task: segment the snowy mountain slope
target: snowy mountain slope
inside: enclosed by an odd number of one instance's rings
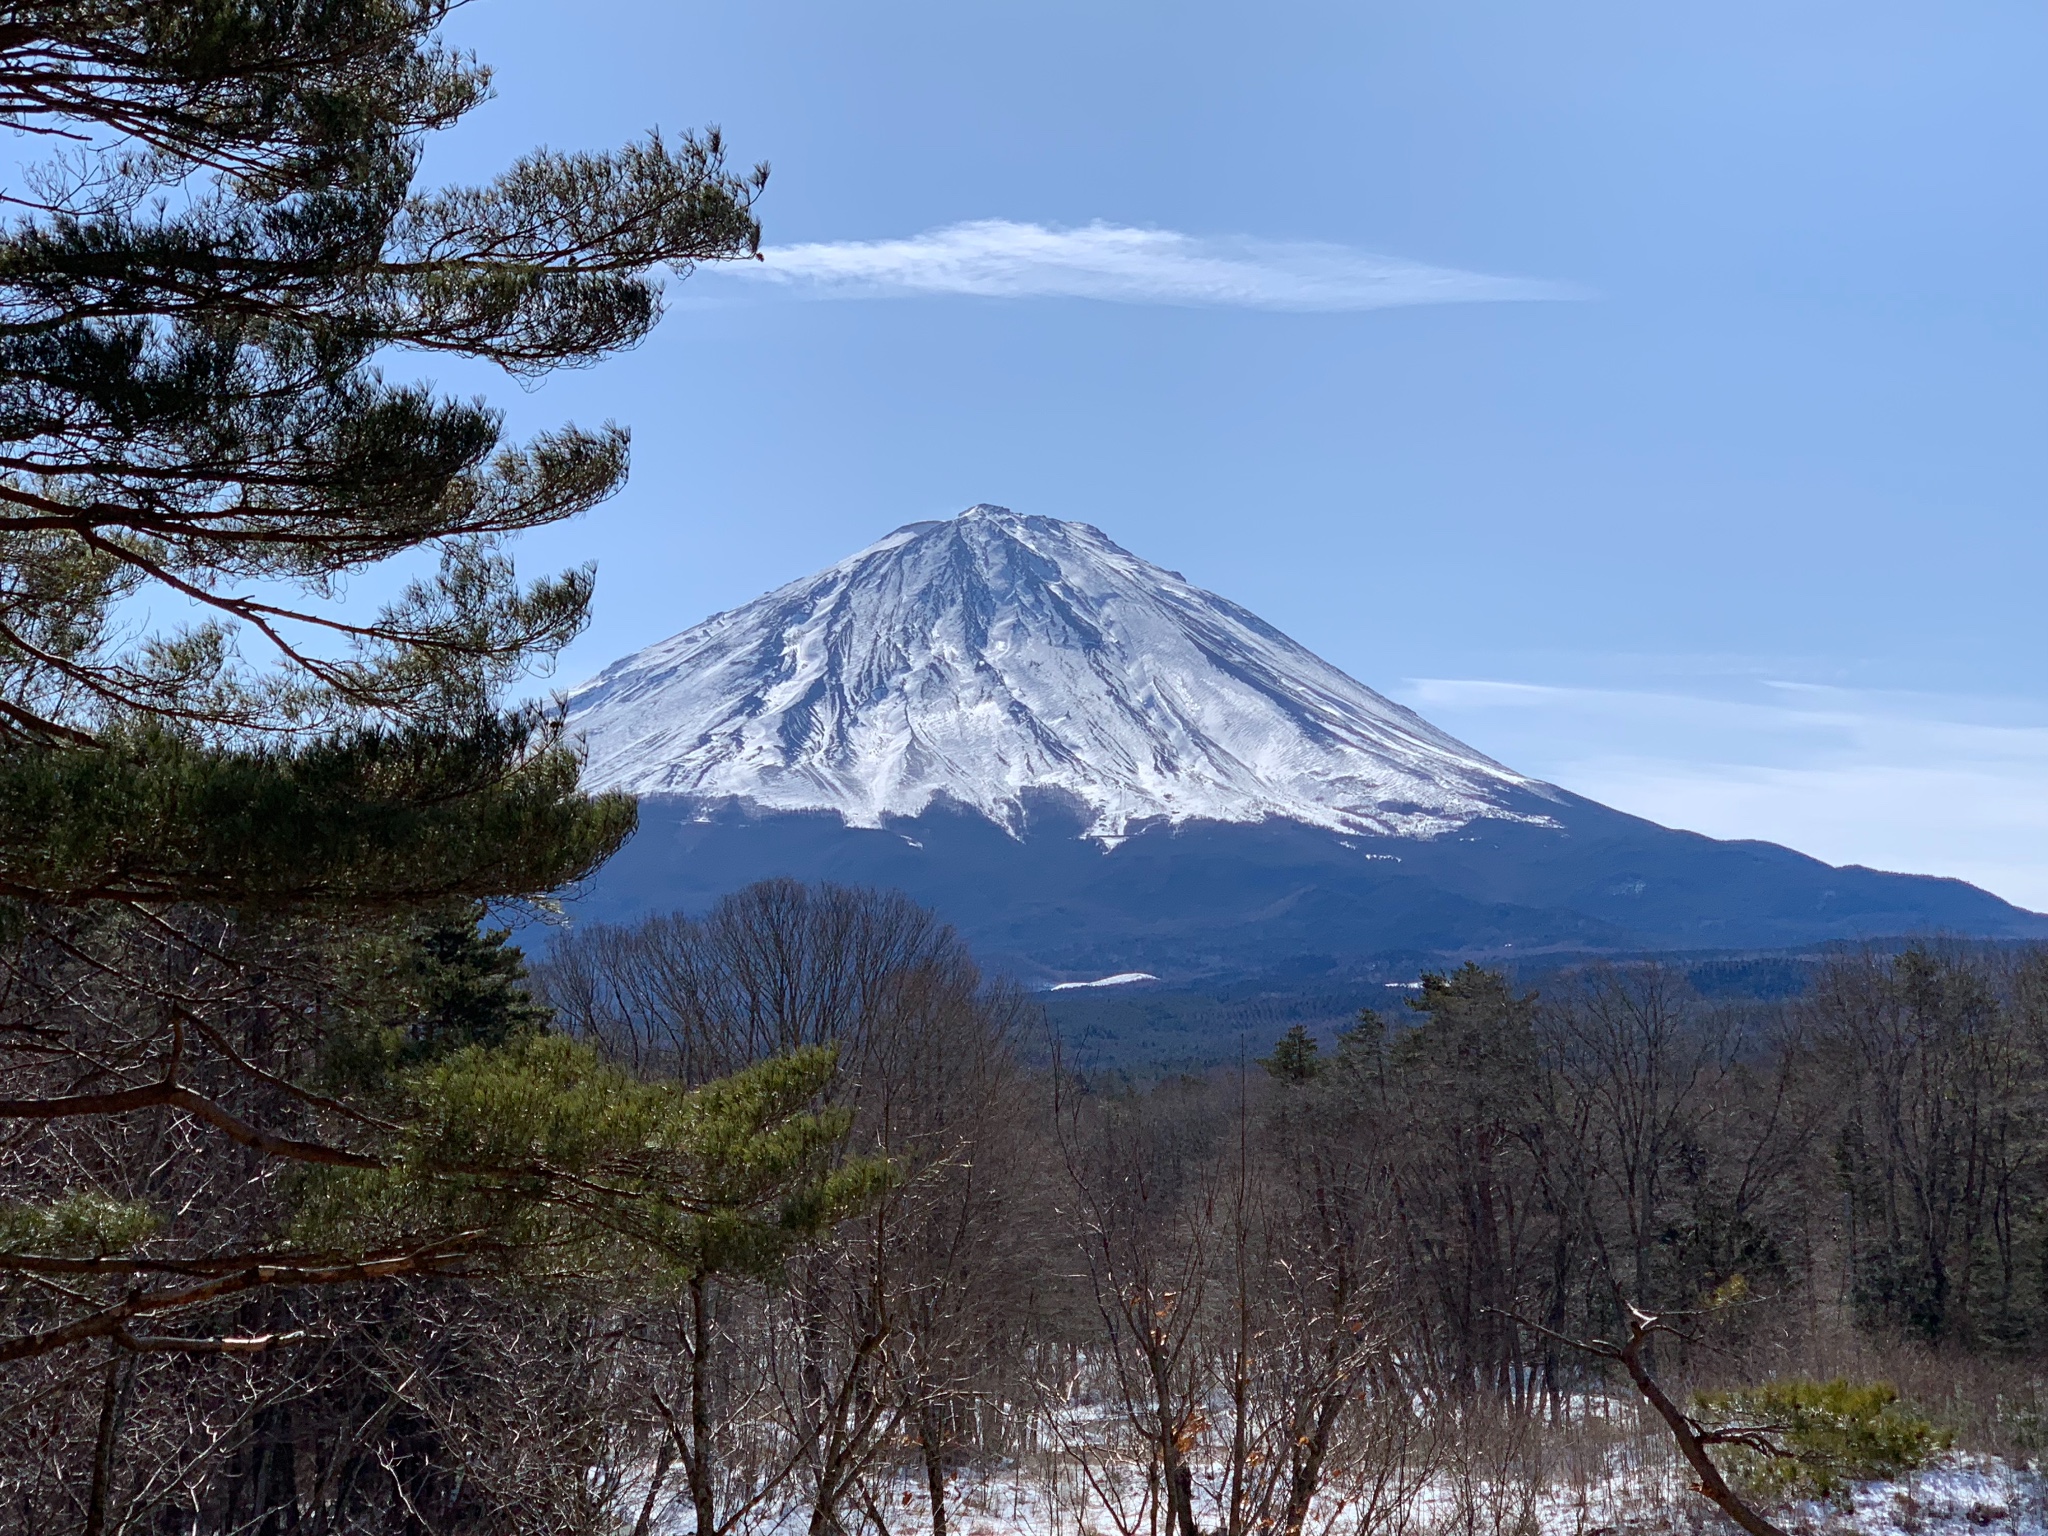
[[[766,811],[837,811],[848,827],[873,828],[950,799],[1018,832],[1030,792],[1062,794],[1081,812],[1085,835],[1112,846],[1140,823],[1295,821],[1340,832],[1429,838],[1484,820],[1548,823],[1542,804],[1556,793],[1490,760],[1334,668],[1245,610],[1125,551],[1093,527],[979,505],[949,521],[910,524],[848,559],[619,661],[570,696],[570,730],[586,738],[590,787],[705,800],[740,799]]]
[[[2048,938],[2048,920],[1958,881],[1831,866],[1770,843],[1723,842],[1658,826],[1511,772],[1341,673],[1248,612],[1122,550],[1094,528],[979,506],[950,521],[909,525],[848,559],[620,661],[571,695],[570,727],[589,744],[589,784],[642,795],[641,831],[575,899],[580,920],[629,920],[651,911],[702,910],[724,893],[769,875],[901,889],[940,913],[1002,970],[1048,983],[1143,971],[1174,981],[1356,966],[1374,956],[1444,956],[1769,948],[1927,932],[2006,938]]]

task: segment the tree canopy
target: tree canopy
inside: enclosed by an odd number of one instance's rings
[[[618,489],[627,467],[624,429],[567,427],[507,444],[497,410],[385,376],[396,350],[478,357],[521,377],[584,364],[643,338],[661,309],[656,269],[754,254],[760,232],[751,210],[766,171],[731,172],[719,134],[649,137],[614,154],[530,153],[484,187],[416,188],[423,139],[487,98],[489,72],[435,38],[449,0],[203,0],[172,6],[130,0],[10,6],[0,28],[0,119],[52,149],[5,198],[14,216],[0,236],[0,716],[10,740],[79,742],[107,721],[143,714],[226,733],[474,712],[517,667],[560,646],[581,624],[591,585],[587,569],[521,586],[499,546],[505,536],[580,513]],[[344,615],[328,602],[348,573],[425,546],[440,564],[375,616]],[[142,596],[196,607],[198,621],[176,633],[138,632],[125,619]]]
[[[230,1350],[226,1298],[393,1275],[702,1266],[708,1247],[758,1255],[839,1209],[836,1121],[812,1113],[831,1057],[813,1053],[698,1092],[635,1081],[546,1030],[517,960],[477,927],[489,902],[540,900],[595,868],[633,829],[632,802],[580,792],[578,755],[546,707],[508,705],[511,684],[546,663],[585,623],[592,570],[521,580],[507,541],[595,506],[624,481],[626,429],[569,424],[512,442],[496,408],[404,377],[405,356],[473,358],[526,381],[636,344],[660,316],[663,275],[757,254],[763,168],[731,169],[718,131],[646,137],[608,154],[533,150],[483,186],[427,187],[418,175],[426,140],[490,96],[488,69],[439,35],[456,0],[60,0],[0,7],[0,119],[36,157],[0,194],[0,1037],[9,1079],[0,1122],[15,1125],[0,1196],[0,1268],[12,1323],[0,1360],[101,1338],[128,1350]],[[422,571],[379,609],[346,603],[349,580],[404,556]]]

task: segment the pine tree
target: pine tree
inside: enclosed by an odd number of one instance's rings
[[[478,358],[523,379],[590,362],[642,338],[660,314],[659,269],[757,255],[763,169],[732,171],[717,132],[645,139],[613,154],[531,153],[484,187],[417,187],[423,140],[487,98],[489,72],[436,36],[452,0],[53,0],[0,13],[0,121],[50,153],[12,187],[0,236],[0,1021],[11,1139],[0,1197],[1,1361],[97,1340],[128,1351],[254,1349],[228,1332],[230,1298],[403,1275],[692,1268],[716,1245],[740,1263],[825,1219],[874,1174],[830,1167],[833,1122],[810,1108],[831,1061],[815,1054],[701,1094],[636,1082],[541,1028],[500,941],[478,935],[476,903],[538,899],[594,869],[632,830],[631,801],[579,793],[577,756],[545,711],[505,708],[506,689],[579,631],[592,589],[588,568],[522,584],[504,541],[595,506],[623,483],[626,431],[568,426],[508,444],[496,409],[385,374],[404,353]],[[335,602],[351,574],[427,549],[439,564],[374,614]],[[138,613],[197,611],[185,629],[137,628]]]
[[[1271,1056],[1260,1059],[1259,1064],[1271,1076],[1283,1082],[1304,1083],[1319,1075],[1322,1065],[1318,1060],[1319,1044],[1303,1025],[1295,1024],[1275,1045]]]
[[[501,546],[505,537],[575,515],[615,492],[627,468],[624,429],[565,427],[508,445],[495,409],[385,377],[381,359],[404,351],[485,359],[523,378],[586,363],[641,338],[659,315],[658,267],[753,255],[764,170],[729,172],[718,134],[648,139],[611,155],[533,153],[485,187],[416,189],[422,141],[488,96],[489,72],[435,37],[451,0],[60,0],[8,7],[0,33],[0,121],[53,152],[7,193],[15,218],[0,228],[0,858],[0,890],[37,901],[255,899],[264,904],[539,893],[589,870],[631,825],[626,807],[577,801],[560,745],[538,719],[501,716],[499,690],[578,631],[591,593],[588,569],[522,586]],[[376,614],[347,613],[328,600],[351,573],[425,547],[440,565]],[[196,607],[203,619],[183,631],[132,632],[137,602]],[[432,860],[405,860],[427,811],[437,817]]]

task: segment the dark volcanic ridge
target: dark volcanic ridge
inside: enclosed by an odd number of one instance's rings
[[[1143,969],[1175,983],[1305,966],[1579,953],[1766,949],[1934,932],[2001,939],[2048,938],[2048,922],[1962,881],[1832,866],[1771,843],[1721,841],[1665,828],[1574,796],[1546,803],[1553,825],[1489,820],[1434,840],[1348,835],[1289,821],[1141,826],[1109,849],[1081,837],[1081,816],[1050,798],[1032,806],[1018,835],[967,809],[943,804],[877,828],[849,827],[833,812],[763,812],[739,803],[651,797],[641,803],[642,829],[575,906],[579,918],[620,920],[661,909],[700,910],[729,890],[767,876],[900,888],[952,921],[987,962],[1039,985]]]
[[[1718,840],[1657,826],[1514,772],[1349,677],[1245,610],[1123,550],[1093,527],[979,506],[950,521],[911,524],[842,562],[623,659],[570,696],[570,728],[587,742],[590,784],[641,795],[643,830],[574,904],[581,919],[705,908],[721,894],[769,875],[900,888],[954,922],[987,962],[1040,985],[1144,970],[1174,984],[1303,968],[1542,954],[1771,949],[1922,933],[2001,939],[2048,938],[2048,921],[1961,881],[1828,865],[1775,844]]]

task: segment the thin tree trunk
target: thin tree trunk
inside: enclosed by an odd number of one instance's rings
[[[122,1361],[119,1347],[110,1342],[104,1376],[101,1406],[97,1430],[92,1474],[83,1536],[104,1536],[113,1469],[114,1449],[119,1412]]]
[[[707,1282],[702,1275],[693,1275],[689,1285],[691,1314],[690,1429],[687,1469],[696,1522],[696,1536],[717,1536],[712,1471],[712,1438],[707,1380],[711,1333]]]
[[[1631,1320],[1631,1340],[1617,1355],[1641,1395],[1665,1421],[1684,1456],[1699,1478],[1699,1491],[1751,1536],[1786,1536],[1788,1534],[1754,1510],[1732,1490],[1707,1451],[1696,1425],[1664,1392],[1641,1359],[1642,1347],[1651,1330]]]
[[[941,1438],[933,1409],[928,1396],[920,1393],[919,1431],[922,1444],[930,1505],[932,1536],[946,1536],[946,1479]]]
[[[1789,1536],[1734,1493],[1706,1448],[1717,1432],[1706,1430],[1682,1411],[1663,1390],[1643,1358],[1646,1345],[1657,1332],[1676,1332],[1660,1318],[1642,1312],[1617,1291],[1616,1299],[1625,1317],[1629,1340],[1619,1348],[1605,1340],[1578,1341],[1505,1313],[1500,1315],[1599,1358],[1621,1363],[1640,1395],[1665,1422],[1684,1457],[1698,1477],[1697,1490],[1751,1536]],[[1732,1434],[1720,1437],[1718,1444],[1736,1437]]]
[[[1282,1521],[1283,1536],[1301,1536],[1316,1492],[1320,1484],[1322,1469],[1334,1431],[1345,1404],[1345,1396],[1340,1392],[1325,1394],[1319,1405],[1312,1429],[1302,1440],[1290,1474],[1288,1495]]]
[[[1158,1418],[1159,1447],[1167,1501],[1167,1536],[1202,1536],[1192,1514],[1192,1473],[1182,1460],[1181,1425],[1174,1408],[1174,1394],[1171,1382],[1171,1364],[1155,1343],[1147,1352]]]
[[[1202,1536],[1192,1514],[1193,1489],[1191,1469],[1175,1454],[1170,1472],[1169,1485],[1171,1504],[1169,1526],[1176,1530],[1178,1536]]]
[[[664,1431],[647,1493],[633,1531],[633,1536],[649,1536],[652,1518],[660,1491],[673,1458],[673,1436]]]

